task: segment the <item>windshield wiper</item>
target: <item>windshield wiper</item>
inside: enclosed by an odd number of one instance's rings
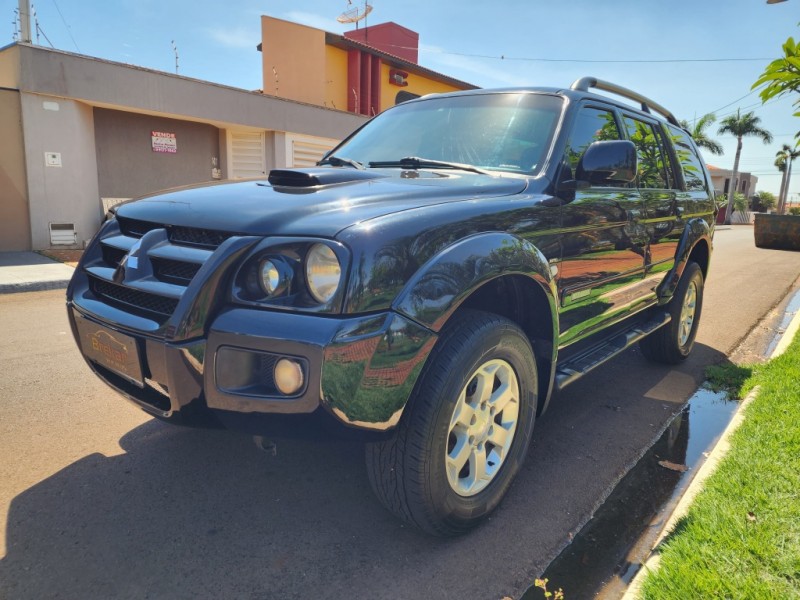
[[[403,157],[396,161],[372,161],[368,163],[371,168],[394,167],[417,169],[429,167],[430,168],[445,168],[461,170],[487,175],[493,175],[489,171],[467,164],[415,157]]]
[[[318,166],[329,164],[333,166],[341,167],[342,166],[349,166],[361,170],[365,170],[364,165],[359,162],[349,158],[330,155],[317,163]]]

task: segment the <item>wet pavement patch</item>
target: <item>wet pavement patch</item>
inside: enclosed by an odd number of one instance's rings
[[[551,591],[563,589],[566,600],[589,598],[619,598],[648,555],[660,531],[697,470],[730,421],[738,405],[737,401],[728,400],[724,394],[700,389],[689,401],[683,411],[676,416],[653,446],[643,455],[634,468],[623,477],[603,504],[566,549],[553,561],[541,577],[550,581],[548,587]],[[542,590],[530,587],[521,600],[533,600],[545,597]]]

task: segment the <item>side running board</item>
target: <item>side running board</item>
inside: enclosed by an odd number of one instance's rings
[[[560,390],[607,361],[624,351],[635,343],[671,321],[671,315],[667,312],[655,314],[651,320],[633,325],[630,329],[622,331],[611,338],[569,359],[564,363],[557,366],[555,377],[555,389]]]

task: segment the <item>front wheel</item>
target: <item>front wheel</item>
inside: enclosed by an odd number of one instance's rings
[[[687,358],[694,344],[702,308],[704,281],[702,270],[696,262],[688,262],[678,286],[668,308],[672,321],[641,340],[640,346],[645,357],[652,361],[676,365]]]
[[[424,530],[439,535],[458,535],[476,525],[498,505],[519,469],[529,447],[536,411],[537,372],[531,345],[524,333],[511,321],[495,315],[474,311],[463,311],[445,328],[425,367],[396,432],[391,439],[367,446],[367,466],[371,484],[380,501],[396,515]]]

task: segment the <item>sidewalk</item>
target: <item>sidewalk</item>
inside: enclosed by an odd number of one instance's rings
[[[631,580],[621,600],[637,600],[641,598],[642,586],[649,573],[659,569],[662,546],[669,534],[673,532],[682,518],[686,516],[696,497],[703,489],[707,479],[713,475],[720,463],[727,455],[730,450],[730,440],[733,434],[744,422],[744,409],[756,399],[760,389],[756,387],[741,401],[739,407],[728,425],[713,448],[709,450],[706,459],[693,476],[692,480],[659,532],[647,558]],[[768,352],[768,359],[772,360],[784,353],[800,330],[800,292],[796,291],[785,313],[783,324],[776,337],[776,342]]]
[[[34,252],[0,252],[0,294],[57,289],[65,289],[74,272],[74,268],[46,257]]]

